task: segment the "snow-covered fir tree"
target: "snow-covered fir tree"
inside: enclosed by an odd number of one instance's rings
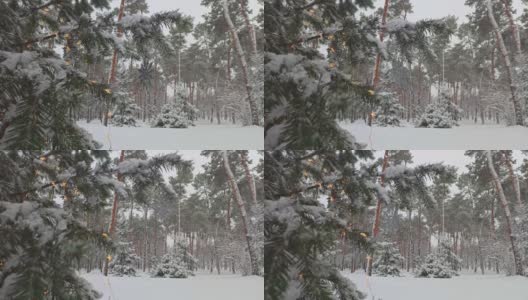
[[[189,126],[193,126],[193,121],[189,117],[189,116],[183,109],[183,104],[170,103],[164,105],[161,109],[160,113],[153,119],[152,123],[152,127],[171,128],[188,128]]]
[[[137,124],[136,116],[140,109],[131,99],[128,94],[121,93],[123,94],[116,95],[116,100],[115,107],[112,113],[111,118],[112,125],[119,127],[135,127],[139,124]]]
[[[365,232],[363,227],[355,227],[353,221],[355,215],[366,209],[375,199],[386,205],[397,202],[404,206],[414,197],[419,198],[428,203],[433,201],[427,187],[426,180],[447,173],[447,168],[439,164],[422,165],[411,168],[401,164],[394,166],[388,166],[389,158],[373,160],[372,151],[353,151],[349,150],[333,151],[289,151],[266,152],[266,174],[270,175],[265,187],[265,195],[267,199],[265,211],[265,257],[272,257],[265,260],[265,281],[267,299],[284,299],[308,297],[319,299],[332,299],[333,295],[339,295],[338,299],[360,299],[361,295],[347,279],[343,277],[335,263],[336,235],[341,240],[343,249],[355,244],[355,249],[366,256],[373,253],[372,245],[377,239],[376,228],[372,234]],[[377,213],[372,219],[374,224],[378,224],[382,213],[381,209],[376,209]],[[377,259],[375,253],[373,259]]]
[[[398,54],[410,60],[412,51],[420,52],[433,59],[428,36],[446,32],[445,20],[425,20],[414,23],[398,18],[380,28],[379,15],[367,16],[360,14],[373,7],[374,1],[339,1],[327,0],[321,1],[297,0],[293,1],[267,0],[265,14],[266,45],[265,64],[265,126],[266,146],[270,149],[317,149],[321,148],[350,149],[362,147],[351,135],[337,124],[336,119],[341,115],[373,115],[376,108],[374,98],[378,85],[363,76],[367,73],[365,66],[379,54],[377,61],[390,58],[386,45],[377,38],[379,31],[384,30],[385,35],[390,37],[397,46]],[[320,52],[323,45],[327,49],[326,57]]]
[[[103,262],[103,257],[85,257],[89,253],[105,253],[104,260],[109,261],[117,257],[116,268],[124,267],[119,272],[131,274],[125,245],[119,245],[111,230],[101,232],[101,228],[107,228],[105,219],[97,217],[109,203],[111,198],[124,199],[130,195],[132,191],[123,181],[127,180],[144,189],[155,187],[161,188],[165,185],[160,180],[162,170],[176,169],[183,170],[190,164],[174,153],[141,159],[130,159],[126,161],[116,162],[112,160],[108,151],[96,151],[79,150],[66,152],[56,151],[0,151],[0,161],[3,167],[0,173],[0,230],[2,235],[10,241],[0,246],[0,294],[2,299],[98,299],[98,294],[77,271],[78,265],[89,266],[95,258]],[[120,174],[122,181],[114,179],[116,173]],[[88,224],[88,220],[96,220],[98,224]],[[113,255],[113,249],[117,247],[117,255]],[[95,248],[102,251],[88,252]]]
[[[178,278],[186,278],[194,275],[193,271],[194,265],[196,262],[194,258],[191,254],[187,252],[186,245],[178,241],[170,251],[166,254],[161,257],[156,265],[151,272],[153,277]]]
[[[393,93],[379,93],[378,96],[379,100],[379,104],[377,109],[375,113],[375,121],[378,125],[383,127],[392,126],[399,127],[401,124],[401,118],[405,110]]]
[[[376,258],[373,264],[373,272],[380,276],[400,276],[400,267],[404,260],[399,251],[393,243],[385,242],[381,242],[377,244],[376,243],[375,248]]]
[[[437,103],[433,103],[427,106],[424,111],[418,119],[416,123],[416,127],[435,128],[451,128],[454,126],[458,126],[459,119],[462,112],[460,108],[450,100],[446,94],[442,94],[439,99]]]
[[[117,20],[117,10],[109,11],[110,1],[105,0],[82,3],[72,0],[43,2],[39,0],[21,2],[0,2],[1,18],[5,21],[0,32],[0,69],[3,94],[0,97],[0,149],[93,149],[99,147],[84,130],[77,126],[73,111],[77,112],[89,102],[96,102],[104,114],[105,121],[109,117],[115,98],[114,90],[118,91],[113,80],[109,85],[107,80],[95,80],[86,73],[86,64],[114,52],[122,56],[126,51],[120,32],[124,33],[128,38],[128,42],[138,53],[144,53],[145,49],[155,47],[170,52],[170,47],[163,37],[163,28],[170,26],[183,26],[190,22],[189,18],[176,11],[155,13],[149,16],[129,15]],[[54,49],[55,45],[63,47],[64,52],[60,56]],[[120,28],[119,34],[115,29]]]
[[[422,263],[418,268],[416,272],[416,276],[419,277],[446,278],[450,278],[454,275],[454,271],[453,271],[443,255],[439,253],[431,253],[427,255]]]
[[[107,258],[111,258],[109,265],[109,273],[115,276],[136,276],[137,271],[136,268],[137,265],[140,260],[140,257],[134,253],[133,247],[132,243],[127,241],[126,234],[126,223],[122,222],[119,227],[119,239],[115,243],[115,250],[112,255]]]
[[[195,106],[189,103],[185,100],[183,92],[179,89],[176,94],[173,103],[168,103],[164,105],[161,109],[160,113],[153,119],[152,124],[153,127],[171,128],[186,128],[190,126],[194,126],[194,122],[197,117],[198,111]]]

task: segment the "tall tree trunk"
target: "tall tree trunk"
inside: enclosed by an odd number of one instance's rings
[[[111,215],[111,220],[108,232],[109,232],[109,237],[114,238],[115,232],[117,215],[118,199],[118,192],[114,190],[114,196]],[[105,258],[104,271],[104,275],[107,276],[108,274],[108,265],[109,261],[108,256],[106,260]],[[124,154],[124,150],[121,150],[119,161],[120,163],[124,161],[125,156]],[[117,175],[117,180],[121,182],[123,182],[123,180],[122,176],[119,172]]]
[[[521,103],[517,97],[516,92],[516,86],[514,82],[512,66],[511,60],[506,47],[499,27],[497,23],[494,15],[492,2],[491,0],[487,0],[488,15],[491,23],[494,29],[495,34],[499,45],[499,48],[505,62],[508,80],[509,81],[512,101],[514,108],[516,126],[517,125],[523,126],[524,124],[522,109]]]
[[[520,186],[519,180],[514,171],[511,159],[506,152],[501,152],[502,154],[503,159],[507,166],[512,183],[515,194],[518,207],[521,209],[523,208],[523,205],[521,197]]]
[[[145,272],[147,267],[148,246],[148,205],[146,205],[144,209],[144,243],[143,262],[143,272]]]
[[[115,48],[113,54],[112,60],[108,82],[109,85],[113,85],[115,83],[116,75],[118,60],[118,53],[117,48]],[[118,15],[118,22],[120,22],[121,21],[124,14],[125,2],[125,0],[121,0]],[[105,113],[104,118],[104,126],[108,126],[109,110],[109,104],[107,104]],[[118,26],[117,35],[119,37],[121,37],[123,33],[123,30],[121,26]]]
[[[522,54],[521,41],[520,35],[518,27],[515,22],[511,9],[511,1],[505,0],[501,0],[502,3],[504,7],[504,9],[510,24],[510,28],[512,32],[512,36],[515,43],[517,54],[520,58]]]
[[[232,21],[229,13],[228,0],[222,0],[224,15],[233,39],[235,45],[235,49],[241,63],[242,73],[246,87],[246,89],[251,116],[251,124],[259,126],[259,119],[257,105],[255,100],[252,96],[252,88],[251,84],[249,80],[249,75],[247,61],[240,42],[237,31]]]
[[[380,71],[381,67],[382,57],[381,53],[377,53],[376,61],[374,71],[372,84],[374,88],[376,88],[379,82],[380,78]],[[390,2],[390,0],[385,0],[384,8],[383,13],[381,27],[379,34],[380,41],[383,42],[384,40],[386,21],[387,21],[388,9]]]
[[[505,196],[502,184],[496,171],[494,166],[493,159],[491,150],[486,152],[488,162],[488,166],[496,187],[500,202],[504,210],[506,219],[506,223],[509,236],[511,242],[515,265],[515,274],[523,276],[523,268],[520,253],[517,247],[516,239],[513,233],[513,229],[512,218],[508,202]]]
[[[251,171],[248,162],[248,155],[247,151],[242,151],[240,152],[241,162],[245,171],[246,180],[247,180],[251,194],[252,200],[255,207],[258,205],[257,198],[256,187],[253,175],[252,176]]]
[[[412,247],[413,236],[412,233],[412,210],[410,209],[408,210],[409,228],[409,232],[408,251],[407,270],[407,272],[409,272],[411,267],[413,254]]]
[[[245,24],[248,29],[248,31],[250,38],[252,49],[253,55],[257,55],[257,44],[256,35],[253,24],[251,22],[248,12],[248,4],[247,0],[238,0],[238,2],[241,8],[241,12],[243,16],[245,23]]]
[[[382,199],[378,196],[375,215],[375,219],[373,225],[372,236],[374,239],[378,236],[380,228],[380,223],[382,208]],[[384,186],[385,178],[385,177],[384,173],[388,165],[389,153],[388,149],[387,151],[386,149],[384,156],[381,178],[380,179],[380,183],[382,187]],[[368,276],[372,276],[373,253],[370,257],[369,255],[367,271]]]
[[[380,80],[380,72],[382,60],[382,57],[381,50],[379,50],[377,55],[376,58],[373,75],[372,84],[374,90],[376,89]],[[380,41],[383,43],[384,39],[386,22],[390,0],[385,0],[381,26],[379,34]],[[373,113],[369,111],[368,118],[368,126],[372,126],[373,117]]]
[[[228,178],[229,184],[240,212],[242,223],[248,246],[248,253],[250,258],[251,266],[251,275],[259,275],[259,271],[257,259],[256,254],[252,240],[252,236],[249,231],[249,226],[247,212],[246,212],[244,200],[243,200],[239,190],[230,166],[229,164],[229,160],[227,151],[222,151],[224,167]]]

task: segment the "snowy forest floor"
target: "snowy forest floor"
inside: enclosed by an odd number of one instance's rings
[[[191,300],[211,300],[215,299],[222,300],[244,300],[253,299],[257,300],[264,299],[264,281],[262,277],[254,276],[228,275],[218,275],[198,273],[196,276],[185,279],[163,278],[152,278],[147,274],[141,274],[137,277],[113,277],[115,276],[104,277],[99,271],[81,275],[92,284],[93,288],[103,294],[102,300],[143,300],[147,299],[164,300],[180,299]]]
[[[144,149],[173,149],[184,150],[205,149],[232,150],[251,149],[260,150],[264,148],[263,138],[264,132],[263,127],[235,125],[231,124],[216,125],[205,121],[196,122],[196,126],[185,129],[161,128],[151,128],[146,125],[139,127],[105,127],[99,121],[93,121],[89,123],[81,121],[77,124],[92,134],[93,138],[103,145],[102,149],[119,149],[123,150]]]
[[[354,273],[343,272],[343,274],[354,282],[360,291],[368,295],[364,300],[447,300],[495,300],[499,299],[518,300],[526,300],[528,296],[528,278],[517,276],[509,276],[493,274],[484,275],[469,273],[462,273],[462,275],[448,279],[416,278],[411,274],[405,274],[401,277],[381,277],[373,276],[367,279],[367,277],[363,271],[358,271]]]
[[[340,123],[341,127],[346,130],[354,136],[358,142],[367,145],[367,149],[382,149],[405,150],[409,149],[418,150],[438,150],[471,149],[495,150],[499,144],[502,149],[528,149],[528,127],[522,127],[518,126],[510,127],[503,125],[492,124],[488,125],[477,125],[468,121],[462,122],[461,126],[448,129],[420,128],[415,128],[410,124],[404,124],[404,127],[380,127],[376,126],[368,127],[364,121],[358,121],[353,123],[347,122]]]

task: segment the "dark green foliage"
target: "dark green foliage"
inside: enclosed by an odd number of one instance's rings
[[[456,254],[454,254],[447,243],[441,242],[436,252],[428,255],[425,260],[420,266],[415,274],[419,277],[446,278],[450,278],[453,276],[458,276],[457,271],[460,269],[462,261]]]
[[[382,276],[400,276],[400,267],[404,260],[397,249],[394,244],[390,243],[383,242],[375,245],[375,260],[373,264],[373,270],[375,274]]]
[[[189,170],[191,164],[175,153],[140,159],[129,159],[117,165],[112,162],[108,151],[68,151],[64,152],[52,150],[44,152],[22,151],[0,151],[0,233],[3,243],[0,249],[0,299],[76,299],[91,300],[99,298],[99,293],[93,291],[89,284],[77,274],[77,267],[89,253],[117,253],[115,262],[127,267],[120,270],[131,274],[129,257],[123,254],[123,248],[115,250],[114,242],[105,234],[101,234],[100,228],[89,227],[84,222],[87,213],[98,213],[108,206],[115,193],[124,198],[130,195],[135,195],[136,188],[144,190],[154,187],[164,188],[161,170],[175,169],[184,172]],[[113,178],[118,169],[125,180],[134,184],[133,190]]]
[[[180,278],[186,278],[193,275],[194,264],[197,263],[190,253],[187,252],[185,244],[176,241],[174,248],[168,253],[161,257],[160,261],[157,263],[152,272],[152,277]]]
[[[136,114],[139,110],[139,108],[132,100],[127,94],[117,95],[118,99],[115,106],[114,110],[112,114],[112,118],[111,120],[113,125],[119,127],[128,126],[133,127],[137,126],[136,119]]]
[[[386,59],[392,58],[376,37],[379,30],[379,20],[374,16],[358,16],[361,11],[372,7],[374,3],[370,0],[356,1],[337,1],[327,0],[314,2],[306,0],[283,1],[277,0],[267,0],[265,7],[266,53],[264,58],[265,70],[265,125],[266,147],[270,149],[353,149],[362,148],[350,134],[340,128],[335,120],[352,112],[370,114],[375,110],[376,100],[371,86],[364,77],[358,78],[350,73],[366,74],[365,64],[373,64],[369,57],[374,58],[379,51]],[[420,51],[431,57],[428,36],[446,33],[445,20],[428,20],[412,23],[400,20],[391,23],[387,27],[388,36],[393,40],[403,56],[410,60],[410,51]],[[323,44],[328,46],[327,57],[323,57],[319,50]]]
[[[444,93],[440,98],[438,103],[434,103],[427,106],[424,112],[418,120],[416,124],[417,127],[434,128],[451,128],[454,126],[458,126],[458,121],[463,111],[447,97]]]
[[[49,9],[41,0],[32,0],[22,2],[12,1],[0,3],[0,19],[6,20],[0,30],[0,109],[0,149],[95,149],[99,147],[86,132],[75,125],[75,113],[86,105],[100,104],[102,106],[110,106],[117,101],[115,94],[109,84],[88,80],[87,74],[79,71],[81,66],[91,63],[102,56],[108,56],[115,48],[122,56],[126,50],[123,39],[116,36],[115,29],[120,26],[129,39],[128,46],[136,49],[135,55],[147,53],[153,47],[159,51],[168,55],[174,51],[163,35],[163,28],[171,26],[189,26],[192,20],[176,11],[156,13],[151,16],[126,16],[119,24],[116,20],[116,11],[101,11],[110,7],[108,0],[86,1],[65,0],[56,2]],[[64,51],[62,58],[53,49],[53,44],[63,45]]]
[[[398,100],[395,94],[385,93],[381,93],[377,95],[380,99],[379,103],[378,108],[376,112],[375,120],[378,125],[384,127],[391,126],[400,127],[400,119],[402,115],[405,110],[401,104],[399,104]]]
[[[338,269],[324,259],[330,249],[332,249],[336,231],[345,234],[351,241],[355,241],[364,247],[368,247],[368,243],[358,232],[347,227],[345,221],[332,211],[326,209],[317,199],[317,190],[329,195],[339,195],[342,188],[351,187],[350,191],[358,190],[352,186],[358,185],[358,189],[368,189],[363,182],[359,181],[349,172],[354,172],[354,163],[364,157],[368,157],[371,152],[360,152],[342,151],[338,154],[331,151],[310,153],[306,151],[277,151],[265,153],[265,170],[267,178],[265,189],[266,202],[265,217],[265,288],[266,299],[285,299],[284,293],[288,290],[290,299],[336,299],[356,300],[364,297],[349,280],[342,276]],[[346,174],[350,174],[352,182],[348,185],[341,185],[343,178],[335,178],[331,176],[338,166]],[[324,165],[331,168],[326,173],[322,171]],[[304,181],[306,180],[314,181],[313,185]],[[316,183],[319,179],[324,182],[320,185]],[[344,161],[350,162],[345,167]]]

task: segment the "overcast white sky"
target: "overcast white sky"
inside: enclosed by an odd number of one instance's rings
[[[472,160],[472,158],[464,155],[465,150],[412,150],[411,152],[413,156],[414,165],[434,163],[443,162],[447,165],[451,165],[457,167],[460,174],[467,171],[466,167]],[[527,156],[523,155],[520,151],[514,151],[514,157],[516,160],[516,165],[519,166]],[[382,151],[376,151],[376,157],[382,157],[384,152]]]
[[[415,21],[421,19],[432,19],[441,18],[449,15],[453,15],[459,18],[459,22],[465,21],[466,15],[472,12],[474,8],[464,5],[465,0],[411,0],[414,7],[414,14],[409,15],[408,18],[411,21]],[[519,16],[525,6],[521,0],[513,0],[515,9],[517,10],[517,16]],[[375,3],[376,7],[383,7],[384,0],[376,0]]]
[[[177,9],[181,12],[188,15],[192,16],[195,20],[195,24],[201,20],[201,15],[208,13],[208,8],[200,5],[201,0],[148,0],[146,1],[149,6],[149,11],[152,13],[163,11],[168,11]],[[260,6],[256,0],[249,0],[249,6],[253,13],[258,13]],[[118,7],[121,0],[112,0],[112,7]]]

